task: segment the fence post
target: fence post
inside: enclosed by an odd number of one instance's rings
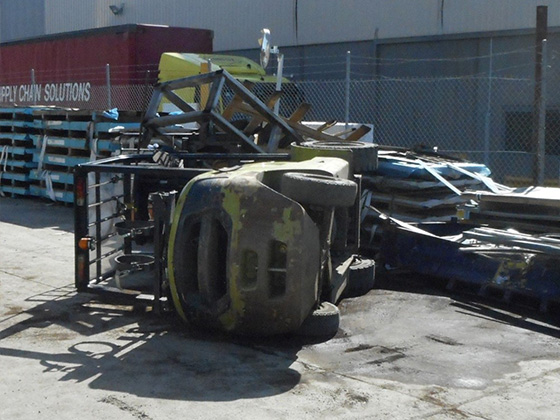
[[[33,99],[33,103],[35,106],[37,102],[36,98],[35,89],[36,82],[35,75],[35,71],[32,67],[31,72],[31,92]]]
[[[347,50],[346,59],[346,72],[345,95],[345,131],[348,130],[349,119],[350,109],[350,86],[351,56],[351,52]]]
[[[277,78],[275,90],[278,92],[281,92],[282,86],[282,82],[284,62],[284,54],[280,53],[278,53],[277,60]],[[279,98],[274,105],[274,106],[273,110],[275,114],[279,114],[280,104],[280,102],[281,98]]]
[[[491,113],[492,91],[492,85],[493,63],[493,39],[491,36],[489,46],[489,58],[488,81],[487,102],[487,106],[485,118],[484,139],[484,164],[489,167],[490,161],[490,156],[489,152],[490,146],[490,131]]]
[[[536,53],[535,60],[535,75],[533,125],[533,131],[531,140],[532,149],[534,153],[533,178],[535,185],[541,185],[544,181],[544,177],[545,129],[545,105],[543,91],[543,82],[544,62],[547,31],[548,10],[547,6],[537,6],[536,21],[537,25],[536,30],[536,40],[535,49]]]
[[[537,176],[537,185],[543,185],[545,177],[546,140],[546,77],[547,55],[547,41],[545,38],[542,42],[542,69],[540,85],[541,85],[539,102],[537,145],[537,165],[538,169]]]
[[[106,79],[107,93],[107,97],[108,109],[111,109],[112,107],[111,87],[110,65],[107,62],[106,67]]]

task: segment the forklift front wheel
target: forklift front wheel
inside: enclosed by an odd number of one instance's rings
[[[372,259],[368,259],[356,257],[348,269],[350,269],[347,287],[344,292],[343,297],[355,297],[363,295],[373,289],[375,282],[375,261]]]

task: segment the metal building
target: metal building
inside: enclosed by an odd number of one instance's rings
[[[535,6],[546,4],[549,8],[549,26],[560,26],[560,0],[470,0],[351,0],[261,0],[257,1],[239,0],[161,0],[156,2],[148,0],[41,0],[0,0],[0,41],[4,42],[34,36],[131,23],[145,23],[210,29],[215,32],[215,51],[254,49],[261,27],[271,28],[276,45],[291,47],[366,41],[381,42],[398,39],[409,41],[419,37],[452,36],[485,32],[514,31],[535,28]]]
[[[17,0],[0,0],[0,43],[49,34],[133,23],[141,23],[209,29],[214,32],[214,52],[232,52],[258,60],[259,50],[257,42],[262,27],[271,29],[273,45],[278,45],[286,58],[284,73],[304,82],[309,82],[307,89],[320,91],[320,103],[332,106],[324,114],[317,108],[316,118],[333,115],[339,120],[345,116],[340,104],[342,83],[328,90],[313,81],[343,81],[349,75],[344,60],[348,50],[357,59],[352,61],[353,97],[350,119],[376,124],[376,141],[394,144],[437,143],[449,150],[467,152],[474,158],[490,162],[499,159],[503,167],[510,166],[514,157],[529,174],[531,123],[534,77],[536,8],[540,5],[548,6],[548,67],[547,136],[547,155],[550,142],[550,175],[560,174],[560,103],[557,88],[560,82],[560,0],[260,0],[256,1],[238,0]],[[414,85],[406,79],[417,78]],[[358,80],[369,81],[367,87]]]
[[[551,31],[560,26],[560,0],[472,0],[468,2],[461,0],[281,0],[229,0],[161,0],[157,2],[148,0],[0,0],[0,43],[42,35],[133,23],[142,23],[210,29],[214,32],[214,51],[234,52],[254,58],[258,57],[257,40],[263,27],[271,28],[273,45],[278,45],[291,61],[288,73],[302,79],[344,78],[344,68],[309,69],[325,56],[342,55],[349,51],[356,55],[385,59],[397,57],[416,58],[453,58],[483,55],[489,51],[489,39],[494,39],[494,51],[514,49],[531,43],[535,25],[536,5],[549,6],[548,20]],[[388,67],[384,68],[377,62],[359,70],[361,74],[367,76],[394,76],[453,75],[484,71],[480,68],[449,66]],[[512,67],[510,63],[504,63],[504,67]]]

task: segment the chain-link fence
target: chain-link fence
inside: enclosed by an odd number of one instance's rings
[[[375,143],[403,147],[423,146],[432,148],[436,147],[438,151],[489,165],[497,181],[513,183],[532,183],[535,154],[533,143],[533,112],[534,82],[528,79],[488,77],[473,76],[452,78],[417,78],[395,79],[391,78],[368,80],[301,81],[296,84],[302,98],[313,105],[307,116],[308,120],[318,121],[333,120],[355,122],[373,125]],[[560,113],[550,108],[547,113],[546,180],[555,183],[560,177],[560,168],[558,157],[560,146],[555,140],[560,134]],[[295,105],[290,102],[295,99],[289,95],[282,97],[281,111],[287,116]]]
[[[406,147],[422,145],[428,147],[437,147],[440,152],[453,154],[463,158],[487,164],[500,181],[519,182],[532,177],[534,153],[531,143],[533,124],[532,102],[534,91],[533,82],[522,79],[464,77],[456,78],[354,80],[350,82],[350,108],[346,111],[344,97],[346,90],[345,81],[313,82],[301,82],[297,84],[306,100],[314,105],[308,116],[314,120],[336,119],[343,122],[347,113],[351,122],[374,124],[374,140],[379,144]],[[558,163],[551,143],[547,153],[547,178],[559,178]],[[488,90],[491,84],[491,95]]]
[[[535,83],[530,60],[534,60],[534,50],[528,49],[520,60],[525,62],[522,76],[518,70],[514,76],[498,70],[468,75],[437,77],[392,77],[351,72],[339,56],[337,74],[346,72],[346,78],[335,80],[294,80],[284,85],[280,109],[280,115],[289,116],[303,100],[313,105],[305,120],[319,121],[333,120],[371,124],[374,128],[374,141],[380,144],[409,147],[419,145],[438,148],[440,152],[451,153],[470,160],[487,164],[498,181],[506,183],[532,183],[535,171],[536,151],[534,128]],[[132,78],[130,69],[85,69],[81,75],[70,75],[63,77],[31,72],[26,75],[13,75],[10,81],[0,78],[0,106],[23,105],[52,105],[102,110],[112,108],[140,111],[144,110],[150,98],[156,70],[146,65],[146,69],[134,69]],[[544,173],[547,184],[557,185],[560,178],[560,107],[556,100],[560,77],[553,53],[545,76],[546,121]],[[274,91],[274,84],[268,83],[255,87],[254,92],[264,100]],[[489,60],[487,56],[474,59]],[[411,66],[410,60],[404,64]]]
[[[534,183],[540,168],[544,176],[544,184],[557,186],[560,182],[560,108],[557,98],[560,85],[560,66],[557,61],[558,52],[551,50],[545,54],[544,71],[541,85],[544,123],[540,132],[544,141],[543,156],[539,157],[537,140],[538,134],[537,127],[538,117],[535,113],[535,48],[531,47],[482,56],[453,59],[406,59],[356,60],[358,71],[350,70],[350,65],[346,62],[346,79],[321,81],[299,81],[297,85],[306,101],[312,103],[313,108],[308,115],[309,119],[320,120],[333,119],[374,125],[374,141],[380,144],[407,147],[418,146],[437,147],[439,152],[451,154],[488,165],[495,179],[508,184],[527,185]],[[342,65],[339,58],[339,69],[334,71],[340,72]],[[433,74],[447,74],[435,78]]]
[[[157,80],[157,65],[129,66],[107,66],[102,67],[73,69],[56,71],[30,69],[24,73],[6,73],[0,74],[0,106],[30,106],[34,105],[67,107],[91,110],[102,110],[113,108],[139,111],[145,109],[151,95],[153,83]]]

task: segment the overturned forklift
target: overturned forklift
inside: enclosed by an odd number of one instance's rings
[[[326,134],[333,121],[314,129],[301,123],[310,106],[303,102],[289,117],[281,117],[271,110],[281,95],[276,91],[265,104],[252,93],[250,83],[241,84],[224,70],[157,84],[138,135],[120,134],[129,147],[117,156],[81,165],[75,170],[75,283],[78,291],[100,293],[146,303],[156,312],[175,312],[190,325],[247,335],[269,335],[291,333],[332,336],[338,329],[339,313],[336,304],[342,297],[366,292],[374,286],[375,261],[360,257],[360,172],[375,169],[377,162],[377,146],[359,141],[370,129],[364,126],[334,134]],[[183,89],[194,89],[201,105],[186,103],[177,92]],[[157,114],[163,99],[175,105],[181,112],[164,115]]]

